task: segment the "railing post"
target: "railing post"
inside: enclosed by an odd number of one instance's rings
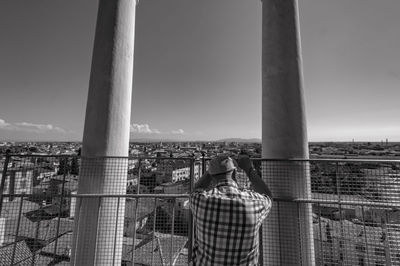
[[[124,216],[121,217],[117,215],[116,218],[116,219],[113,243],[114,243],[113,252],[112,266],[116,265],[115,262],[115,257],[118,256],[117,253],[118,234],[119,226],[119,220],[117,219],[124,219]],[[118,211],[120,207],[120,203],[121,199],[122,198],[118,197],[117,208]],[[119,265],[118,263],[117,265]]]
[[[370,265],[370,258],[368,248],[368,237],[365,222],[365,210],[363,205],[361,208],[362,213],[363,227],[363,233],[365,248],[367,260],[367,265]]]
[[[137,211],[139,204],[139,196],[135,201],[135,208],[133,216],[133,225],[132,244],[132,254],[131,258],[132,262],[132,265],[135,265],[135,248],[136,230]],[[136,194],[139,195],[140,193],[140,188],[141,170],[141,158],[139,158],[138,161],[138,172],[137,185],[137,189]]]
[[[320,250],[319,257],[321,259],[320,263],[317,264],[321,265],[325,265],[324,258],[323,238],[322,235],[321,212],[321,204],[319,203],[317,203],[318,209],[318,218],[319,240],[319,246]]]
[[[385,252],[385,256],[386,266],[392,266],[391,257],[390,245],[389,238],[389,234],[387,226],[388,220],[387,210],[385,210],[385,216],[382,220],[381,222],[382,222],[383,239],[383,243]]]
[[[59,236],[60,222],[61,218],[61,214],[63,210],[64,192],[65,188],[66,174],[67,161],[64,165],[63,175],[63,179],[62,183],[60,200],[59,204],[60,204],[59,208],[59,212],[57,221],[56,236],[55,234],[56,240],[55,238],[54,253],[55,257],[57,254],[58,240]],[[64,159],[67,160],[67,158]]]
[[[342,187],[341,180],[341,176],[339,172],[339,162],[336,162],[335,167],[336,192],[338,196],[338,203],[339,215],[340,229],[339,248],[339,257],[340,265],[343,265],[344,256],[343,251],[344,228],[343,227],[342,206],[341,201],[341,185]]]
[[[18,244],[17,238],[18,238],[19,231],[21,222],[22,210],[24,197],[21,197],[21,201],[20,201],[18,214],[17,225],[15,234],[14,239],[13,249],[11,257],[11,265],[14,265],[14,263],[16,252],[16,248]],[[36,253],[34,253],[32,259],[32,264],[34,260],[34,257]]]
[[[175,208],[176,198],[173,198],[172,201],[172,210],[171,227],[171,234],[170,251],[170,266],[174,265],[173,264],[173,242],[175,230]]]
[[[0,186],[0,214],[2,213],[3,199],[4,190],[5,182],[7,174],[8,169],[8,165],[10,161],[11,156],[9,152],[7,152],[3,168],[1,181]]]
[[[188,237],[189,241],[188,250],[188,265],[191,265],[192,258],[192,254],[195,235],[194,229],[193,216],[191,210],[189,213],[189,230]],[[194,185],[194,160],[195,159],[191,158],[190,165],[190,178],[189,194],[190,196],[193,191]]]
[[[151,258],[150,265],[153,266],[154,264],[154,249],[155,251],[154,245],[154,241],[156,237],[155,231],[156,229],[157,210],[157,203],[158,198],[155,197],[154,200],[153,221],[152,230],[152,243],[151,247],[152,249],[151,254]]]
[[[206,171],[206,165],[205,154],[206,153],[202,152],[202,175],[204,175]]]

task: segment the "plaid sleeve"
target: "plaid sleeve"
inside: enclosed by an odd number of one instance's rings
[[[268,215],[270,211],[272,206],[272,202],[271,198],[265,195],[252,191],[247,191],[253,199],[257,201],[257,204],[260,208],[259,216],[258,218],[261,223]]]
[[[197,208],[200,197],[202,191],[198,190],[193,192],[192,192],[189,199],[189,205],[192,212],[192,213],[196,213],[196,208]]]
[[[264,208],[262,212],[261,213],[260,218],[262,222],[268,215],[272,207],[272,201],[270,197],[263,195],[259,195],[263,198],[262,203],[264,206]]]

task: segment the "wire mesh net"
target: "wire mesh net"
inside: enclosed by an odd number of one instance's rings
[[[337,161],[333,162],[325,161],[311,163],[312,198],[320,202],[313,204],[313,224],[316,252],[319,264],[340,265],[400,265],[400,233],[399,229],[400,221],[400,162],[391,161]],[[329,201],[336,204],[328,204]]]
[[[163,158],[132,159],[129,164],[128,187],[127,191],[128,195],[135,195],[135,198],[127,199],[127,205],[125,217],[125,226],[124,235],[131,240],[124,245],[122,261],[124,265],[133,265],[133,263],[140,265],[188,265],[190,249],[189,232],[190,217],[189,204],[189,195],[192,179],[197,179],[201,173],[201,165],[192,159],[163,157]]]
[[[85,253],[94,252],[90,241],[107,243],[103,245],[95,245],[98,251],[94,256],[109,265],[188,265],[192,254],[191,250],[193,237],[191,216],[188,203],[189,194],[193,185],[207,168],[208,160],[197,160],[193,158],[97,158],[91,160],[74,156],[33,156],[13,155],[2,158],[0,168],[1,187],[0,206],[0,265],[68,265],[73,257],[74,235],[79,231],[76,226],[78,218],[89,233]],[[309,265],[314,262],[318,265],[400,265],[400,161],[315,160],[301,161],[253,160],[254,165],[273,192],[274,201],[271,213],[264,222],[260,236],[260,263],[264,265]],[[251,188],[247,175],[239,169],[237,177],[240,187]]]
[[[73,171],[79,170],[78,157],[42,157],[12,156],[2,161],[1,175],[0,220],[0,265],[48,265],[55,264],[60,265],[69,260],[71,249],[70,241],[72,236],[73,226],[71,211],[72,200],[70,196],[77,186],[77,173]],[[66,161],[76,169],[66,169]]]
[[[263,255],[267,265],[309,265],[313,263],[317,265],[400,265],[400,209],[400,161],[319,160],[301,161],[291,160],[287,161],[263,160],[260,168],[263,178],[271,188],[275,200],[272,212],[263,224]]]
[[[188,203],[191,176],[197,178],[202,173],[201,165],[190,158],[171,159],[167,158],[86,158],[59,156],[25,156],[13,155],[2,161],[1,175],[2,183],[0,227],[0,265],[69,265],[71,260],[88,265],[94,263],[85,260],[92,252],[96,262],[100,261],[107,265],[187,265],[190,251],[189,230],[190,213]],[[75,257],[73,253],[74,245],[76,250]],[[77,241],[80,236],[81,242]]]

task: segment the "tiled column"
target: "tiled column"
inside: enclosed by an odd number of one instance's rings
[[[78,194],[125,194],[126,187],[130,125],[134,46],[136,0],[100,0],[99,4],[91,71],[87,104],[82,151],[82,161],[78,189]],[[78,200],[76,204],[74,237],[72,251],[71,265],[121,265],[125,200],[116,198],[84,198]]]
[[[262,157],[268,159],[281,159],[285,160],[294,158],[303,159],[308,159],[308,146],[305,113],[303,98],[298,11],[297,0],[262,0]],[[291,202],[274,202],[271,213],[263,225],[263,257],[264,265],[303,265],[310,266],[315,265],[312,228],[311,205]],[[271,188],[274,198],[282,198],[289,199],[310,197],[310,180],[308,162],[282,161],[263,162],[263,178]]]

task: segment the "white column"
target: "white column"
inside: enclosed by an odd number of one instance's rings
[[[132,90],[134,41],[136,0],[100,0],[99,3],[91,72],[85,122],[82,152],[82,162],[79,181],[78,194],[125,194],[126,187],[130,126],[131,100]],[[125,201],[114,198],[86,198],[76,201],[75,226],[71,261],[71,265],[121,265]]]
[[[297,0],[262,0],[262,157],[268,159],[308,159],[308,146],[302,84],[299,26]],[[275,202],[270,215],[263,224],[263,233],[264,265],[303,265],[310,266],[315,265],[312,227],[311,206],[307,204],[299,204],[291,202]],[[263,178],[271,188],[274,197],[290,199],[310,197],[310,180],[308,163],[288,161],[272,161],[263,163]]]

